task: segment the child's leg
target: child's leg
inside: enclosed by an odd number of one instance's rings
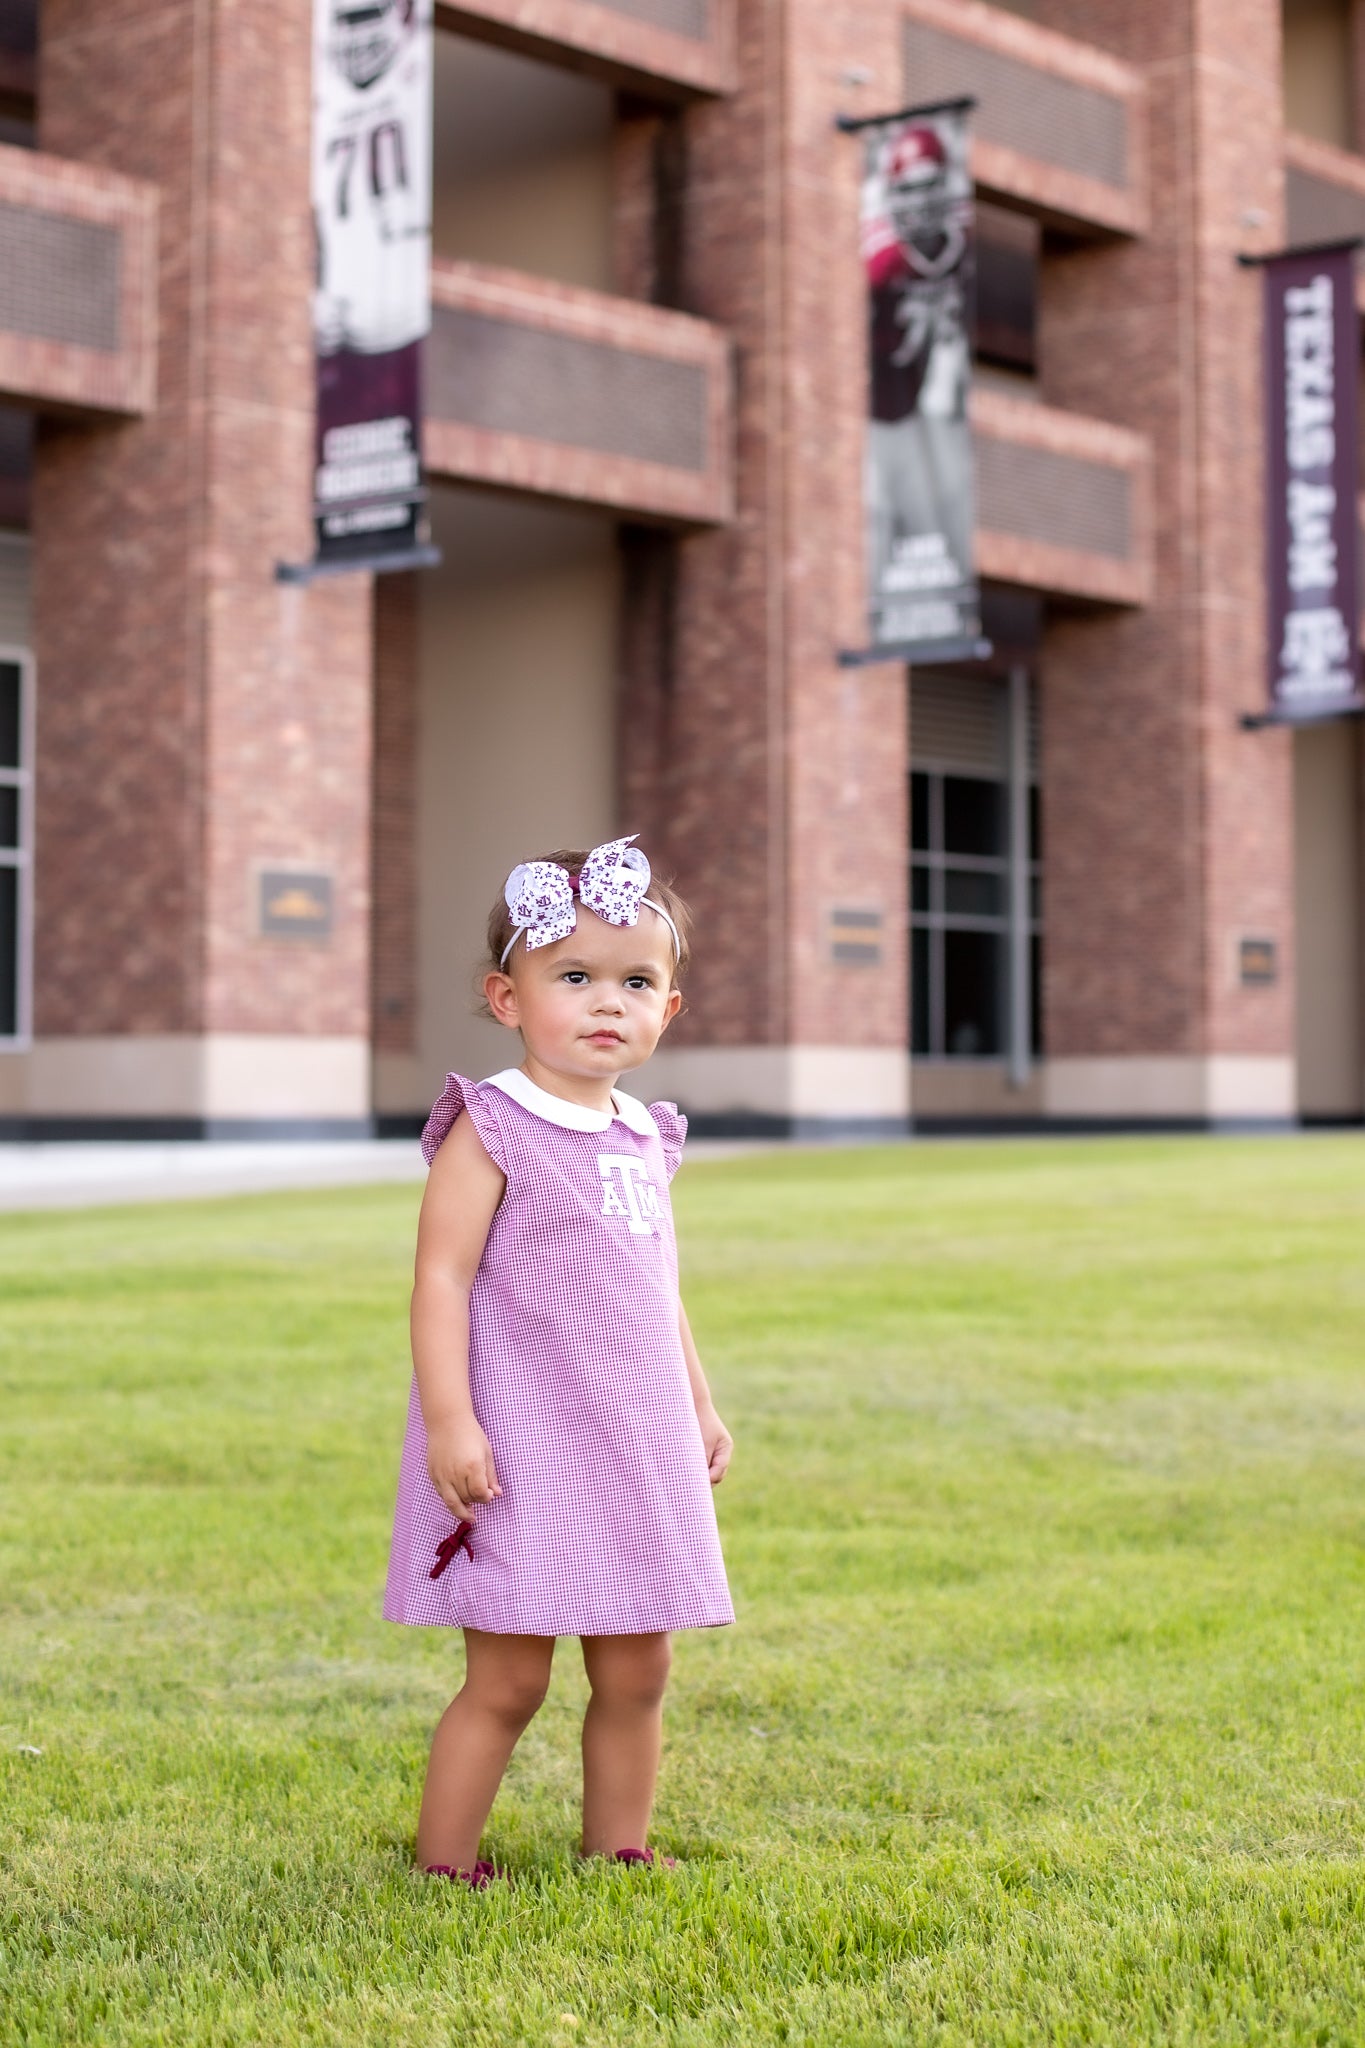
[[[554,1637],[494,1634],[466,1628],[466,1682],[444,1714],[433,1737],[417,1832],[416,1855],[419,1866],[446,1865],[465,1870],[473,1869],[481,1836],[513,1747],[542,1702],[548,1684],[554,1648]]]
[[[592,1691],[583,1729],[584,1800],[583,1805],[583,1854],[612,1854],[625,1847],[645,1848],[659,1762],[662,1731],[662,1705],[671,1659],[670,1637],[662,1633],[582,1638],[584,1660]]]

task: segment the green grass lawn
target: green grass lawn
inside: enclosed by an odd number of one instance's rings
[[[986,1144],[763,1156],[687,1168],[676,1188],[691,1316],[739,1451],[720,1509],[740,1625],[679,1639],[656,1839],[683,1860],[671,1875],[575,1867],[577,1648],[562,1645],[552,1697],[515,1756],[490,1835],[515,1881],[476,1896],[416,1878],[409,1862],[428,1731],[459,1678],[459,1642],[377,1618],[407,1377],[404,1324],[416,1190],[383,1188],[0,1221],[0,2042],[219,2045],[804,2043],[1365,2042],[1365,1139],[1323,1138]]]

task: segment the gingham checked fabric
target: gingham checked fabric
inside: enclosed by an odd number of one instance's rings
[[[679,1337],[676,1251],[667,1186],[679,1162],[687,1124],[671,1104],[616,1117],[602,1130],[567,1128],[499,1089],[451,1075],[422,1137],[428,1160],[463,1111],[508,1182],[470,1296],[470,1386],[475,1411],[493,1449],[502,1497],[476,1507],[471,1556],[460,1551],[437,1579],[429,1577],[437,1549],[456,1525],[427,1476],[425,1435],[415,1377],[409,1402],[384,1613],[391,1621],[550,1636],[632,1633],[721,1625],[733,1620],[705,1457]]]

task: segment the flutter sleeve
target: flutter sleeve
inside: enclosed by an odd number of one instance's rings
[[[675,1103],[657,1102],[649,1106],[649,1112],[658,1129],[663,1148],[667,1177],[671,1182],[680,1164],[688,1127],[687,1117],[679,1113]]]
[[[464,1077],[449,1073],[444,1091],[433,1107],[421,1136],[421,1149],[429,1166],[444,1140],[462,1112],[467,1113],[488,1155],[505,1175],[508,1170],[504,1140],[500,1125],[483,1089]]]

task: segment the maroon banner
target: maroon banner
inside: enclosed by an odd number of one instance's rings
[[[313,194],[317,244],[317,279],[314,303],[317,403],[315,488],[316,566],[407,567],[424,551],[426,494],[421,473],[421,351],[429,325],[432,56],[432,0],[314,0]]]
[[[1360,344],[1355,296],[1355,245],[1272,257],[1264,269],[1267,489],[1268,682],[1271,714],[1278,721],[1307,721],[1362,706],[1357,576],[1358,403]]]

